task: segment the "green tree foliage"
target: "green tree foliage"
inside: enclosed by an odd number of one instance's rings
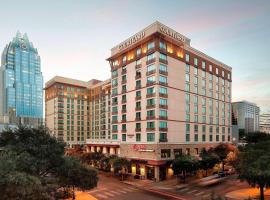
[[[130,161],[125,158],[121,157],[113,157],[110,161],[110,163],[114,169],[115,174],[116,173],[119,173],[121,176],[121,180],[123,180],[126,173],[127,173],[127,169],[129,168],[131,164]]]
[[[75,159],[64,156],[64,146],[63,142],[59,141],[55,138],[50,136],[49,132],[44,128],[35,129],[23,127],[17,128],[19,129],[3,131],[0,136],[0,147],[2,150],[0,154],[0,192],[2,196],[7,196],[3,199],[53,199],[57,197],[59,199],[60,188],[64,190],[68,193],[75,187],[82,190],[94,188],[97,184],[97,172],[93,169],[83,166]]]
[[[255,133],[249,136],[253,139],[248,139],[248,144],[244,146],[239,154],[239,163],[237,169],[239,176],[240,180],[246,180],[252,187],[258,186],[260,189],[260,200],[264,200],[264,187],[269,187],[270,185],[270,138],[262,133]]]
[[[200,156],[201,160],[199,160],[199,168],[203,169],[204,171],[205,169],[206,175],[207,176],[208,169],[212,169],[219,161],[219,157],[211,150],[213,149],[205,150],[207,149],[202,149],[202,152],[201,150]]]
[[[224,161],[231,150],[229,145],[224,143],[220,143],[220,144],[216,146],[213,150],[215,154],[219,157],[220,162],[222,163],[222,168],[224,172],[224,163],[225,165]]]
[[[174,160],[172,164],[172,168],[174,172],[174,174],[178,176],[182,175],[184,184],[185,182],[187,173],[191,173],[195,172],[198,168],[198,162],[194,157],[187,155],[183,155]]]

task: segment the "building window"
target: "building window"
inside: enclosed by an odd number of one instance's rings
[[[167,106],[167,99],[160,98],[160,102],[159,100],[160,104],[160,105],[165,106]]]
[[[209,65],[209,71],[212,72],[212,65]]]
[[[155,92],[155,88],[153,87],[149,88],[147,88],[147,94],[149,95],[150,94],[154,94]]]
[[[190,73],[190,65],[188,64],[186,64],[186,68],[185,69],[186,73]]]
[[[155,45],[154,41],[151,42],[147,44],[147,49],[149,50],[154,48],[155,46]]]
[[[219,74],[219,70],[216,66],[216,75],[218,75]]]
[[[161,49],[165,49],[166,51],[166,43],[162,41],[161,40],[159,44],[160,48]]]
[[[177,158],[181,156],[182,154],[182,149],[174,149],[174,154],[175,158]]]
[[[155,134],[153,133],[147,133],[147,142],[154,142],[155,140]]]
[[[205,69],[206,65],[205,61],[202,61],[202,69]]]
[[[160,142],[167,142],[167,133],[160,133]]]
[[[167,110],[160,110],[159,113],[159,117],[163,118],[167,118]]]
[[[136,51],[136,55],[139,56],[141,55],[141,48],[138,48]]]
[[[155,127],[155,122],[150,121],[152,122],[147,122],[147,129],[154,129]]]
[[[185,85],[185,91],[189,92],[190,90],[190,85],[191,84],[187,83]]]
[[[140,142],[141,140],[141,134],[140,133],[136,133],[136,142]]]
[[[197,66],[198,66],[198,59],[196,58],[194,58],[194,65]]]
[[[150,53],[147,57],[147,61],[153,60],[155,58],[155,54],[153,52],[151,55]]]
[[[162,128],[167,128],[167,122],[165,121],[160,121],[159,124],[159,128],[164,129]]]
[[[167,84],[167,77],[163,76],[160,76],[159,78],[159,82],[163,84]]]
[[[160,72],[167,72],[167,66],[162,64],[161,63],[159,68]]]
[[[160,59],[166,61],[167,61],[167,55],[160,53]]]
[[[155,65],[148,65],[147,68],[147,72],[150,72],[155,71],[156,68]]]
[[[195,134],[194,137],[194,141],[197,142],[198,142],[198,134]]]
[[[190,142],[190,134],[186,134],[186,142]]]
[[[190,75],[188,74],[186,74],[185,77],[186,82],[190,82]]]
[[[189,54],[185,54],[185,58],[186,62],[189,62],[190,60],[190,58]]]
[[[126,134],[122,134],[122,141],[126,141]]]
[[[159,93],[162,94],[167,94],[167,88],[164,87],[160,87],[159,89]]]
[[[206,135],[204,133],[202,136],[202,141],[205,142],[206,140]]]
[[[169,149],[161,149],[161,158],[170,158],[171,156],[171,150]]]
[[[113,77],[118,76],[118,70],[114,70],[113,72],[112,70],[112,76],[115,76]]]
[[[155,76],[149,76],[151,77],[147,77],[147,83],[154,83],[155,81]]]
[[[117,134],[113,134],[112,137],[113,140],[117,140],[118,139],[118,135]]]

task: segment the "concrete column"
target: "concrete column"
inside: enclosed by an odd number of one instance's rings
[[[96,152],[99,152],[100,151],[100,147],[98,146],[96,150]]]
[[[107,148],[105,147],[103,147],[103,151],[102,152],[103,154],[107,154]]]
[[[116,153],[119,157],[120,155],[120,148],[116,148]]]
[[[160,175],[159,172],[160,174],[159,166],[156,166],[154,167],[155,175],[156,182],[159,182],[160,181],[159,177]]]
[[[94,152],[95,151],[93,146],[91,146],[91,152]]]
[[[89,153],[90,151],[90,147],[88,146],[86,146],[86,152]]]
[[[115,151],[113,147],[110,147],[110,153],[111,155],[115,154]]]

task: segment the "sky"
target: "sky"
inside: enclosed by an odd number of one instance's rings
[[[93,78],[103,80],[110,78],[110,66],[106,60],[110,55],[110,49],[157,20],[191,39],[191,46],[232,67],[232,101],[246,100],[255,103],[261,107],[262,112],[270,112],[270,0],[206,0],[202,1],[190,0],[135,0],[48,0],[44,1],[38,0],[0,0],[0,52],[12,39],[18,30],[23,33],[27,33],[30,40],[38,50],[41,57],[41,66],[44,78],[44,83],[57,75],[87,81]]]

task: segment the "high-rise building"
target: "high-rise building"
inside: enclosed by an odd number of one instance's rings
[[[259,124],[260,128],[260,132],[261,132],[265,133],[270,134],[270,114],[268,113],[263,113],[265,114],[261,114],[260,117],[260,126]]]
[[[5,48],[2,54],[2,58],[0,72],[0,115],[8,116],[11,123],[25,124],[26,125],[35,126],[41,125],[43,116],[43,78],[40,66],[40,57],[37,50],[29,40],[26,34],[22,35],[18,32],[15,37]]]
[[[259,125],[260,113],[260,109],[256,104],[245,101],[241,101],[239,102],[233,102],[232,105],[234,119],[237,121],[237,125],[239,130],[239,132],[247,133],[259,131]]]
[[[86,140],[92,141],[107,140],[111,140],[110,129],[110,93],[111,89],[110,84],[110,80],[105,81],[93,80],[86,82],[73,79],[56,76],[46,83],[45,90],[45,114],[46,118],[45,122],[46,126],[50,129],[52,134],[59,138],[63,139],[67,146],[81,145],[85,144]]]
[[[112,102],[111,116],[112,130],[112,141],[119,142],[120,155],[131,160],[132,164],[131,172],[152,179],[161,180],[171,174],[170,161],[182,153],[198,155],[202,148],[213,146],[221,142],[231,142],[231,78],[232,68],[212,58],[190,46],[190,39],[158,22],[156,22],[111,49],[111,56],[108,60],[111,66]]]

